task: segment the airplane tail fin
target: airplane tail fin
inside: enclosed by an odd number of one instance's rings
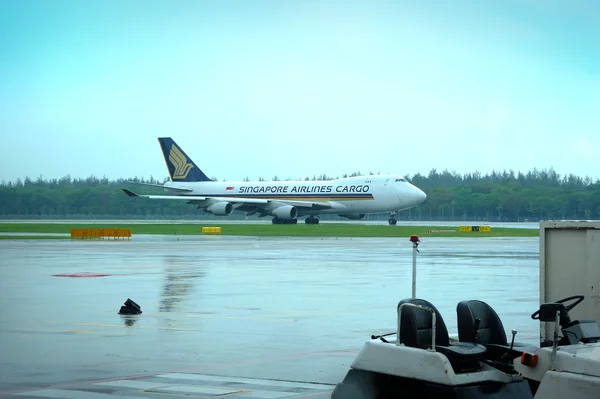
[[[185,153],[170,137],[166,137],[162,138],[158,138],[165,161],[170,175],[171,181],[188,182],[195,182],[212,181]]]

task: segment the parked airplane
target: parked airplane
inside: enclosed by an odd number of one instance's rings
[[[152,199],[182,200],[216,216],[228,216],[234,211],[245,212],[247,216],[256,214],[260,217],[273,216],[272,224],[297,224],[297,217],[306,216],[305,224],[319,224],[319,214],[334,214],[353,220],[363,220],[368,213],[377,213],[390,212],[389,224],[394,225],[398,222],[394,216],[399,211],[414,207],[426,199],[426,194],[399,175],[376,175],[352,177],[325,181],[282,181],[220,182],[211,180],[185,153],[171,138],[158,138],[165,159],[171,180],[163,185],[138,183],[162,188],[175,195],[138,195],[127,189],[122,189],[129,197],[144,197]]]

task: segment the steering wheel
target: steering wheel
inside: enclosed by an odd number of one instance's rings
[[[565,309],[567,313],[576,306],[584,300],[584,295],[575,295],[573,296],[554,301],[554,303],[562,303],[575,299],[577,299],[577,301],[569,305],[565,306]],[[538,320],[539,318],[539,310],[535,312],[531,315],[531,319]]]

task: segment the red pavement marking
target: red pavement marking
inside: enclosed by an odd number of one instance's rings
[[[111,274],[91,273],[64,273],[62,274],[54,274],[51,276],[58,277],[77,277],[81,278],[92,277],[102,277],[111,276]]]

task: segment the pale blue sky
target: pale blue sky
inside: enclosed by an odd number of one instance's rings
[[[600,177],[600,1],[513,0],[483,1],[154,1],[64,1],[0,0],[0,130],[4,149],[0,163],[0,179],[97,175],[111,178],[139,176],[163,178],[168,175],[156,137],[171,136],[208,175],[230,180],[264,177],[297,178],[325,173],[334,176],[355,171],[408,174],[429,172],[433,168],[464,172],[554,167],[559,172]]]

